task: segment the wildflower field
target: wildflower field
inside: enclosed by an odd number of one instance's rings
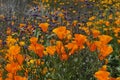
[[[0,80],[120,80],[120,0],[0,0]]]

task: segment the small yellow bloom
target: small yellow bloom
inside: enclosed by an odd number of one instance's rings
[[[94,23],[90,22],[87,22],[87,25],[88,27],[92,25]]]
[[[43,61],[41,63],[43,66],[45,62]]]
[[[120,45],[120,39],[118,40],[117,40]]]
[[[35,60],[31,59],[30,62],[32,64],[34,64]]]
[[[88,19],[91,21],[95,19],[97,17],[93,16]]]
[[[42,74],[44,75],[48,72],[48,68],[46,66],[44,69],[43,67]]]
[[[48,52],[47,51],[43,51],[44,56],[45,55],[48,55]]]
[[[24,46],[25,44],[24,40],[23,42],[22,40],[20,43],[19,41],[20,46]]]
[[[76,13],[76,11],[74,10],[71,12]]]
[[[108,59],[105,59],[105,64],[108,64]]]
[[[22,23],[18,26],[21,28],[27,25]]]

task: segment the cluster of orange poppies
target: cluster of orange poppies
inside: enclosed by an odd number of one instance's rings
[[[25,77],[19,76],[17,73],[18,70],[22,70],[22,65],[24,60],[24,56],[21,54],[20,53],[21,51],[20,46],[19,46],[15,43],[18,41],[10,36],[8,36],[6,40],[6,42],[7,46],[6,44],[7,50],[5,50],[6,53],[5,58],[6,62],[7,60],[7,64],[5,65],[5,69],[8,73],[7,74],[7,78],[4,80],[27,80],[27,78]],[[0,79],[1,80],[3,80],[2,76],[1,75]],[[0,74],[2,75],[3,73]]]
[[[92,32],[93,39],[97,39],[95,40],[89,40],[89,39],[86,35],[80,34],[72,34],[71,31],[64,26],[59,26],[52,31],[57,40],[55,40],[48,45],[47,46],[43,46],[45,45],[39,41],[37,37],[31,37],[29,41],[30,41],[30,44],[28,48],[29,51],[33,51],[36,54],[41,58],[48,55],[53,56],[57,53],[62,61],[64,60],[68,60],[68,58],[72,55],[73,55],[78,52],[87,47],[88,47],[91,52],[97,51],[98,55],[98,57],[100,60],[104,60],[107,56],[113,52],[113,49],[111,45],[109,45],[109,43],[113,38],[111,36],[107,35],[102,35],[97,29],[93,29],[91,30]],[[18,38],[12,38],[12,36],[8,36],[6,40],[6,42],[7,46],[6,46],[8,50],[6,52],[5,59],[7,60],[7,64],[6,64],[5,68],[7,71],[8,72],[7,77],[5,80],[13,80],[11,79],[17,80],[15,79],[23,80],[27,80],[27,78],[26,77],[22,77],[17,75],[17,71],[18,71],[25,68],[22,68],[23,61],[25,60],[24,54],[20,54],[21,50],[20,47],[24,46],[25,44],[24,42],[16,43],[19,41]],[[113,80],[114,79],[109,77],[110,73],[106,71],[106,68],[106,67],[107,66],[103,66],[104,69],[101,69],[95,73],[95,77],[100,80],[108,80],[109,78]],[[47,23],[40,23],[39,26],[43,32],[47,34],[48,28],[50,25]],[[114,80],[119,80],[119,78],[118,78]],[[0,79],[2,80],[2,78]],[[2,41],[1,42],[2,44]]]
[[[111,14],[108,17],[108,21],[106,18],[104,19],[99,19],[98,17],[94,16],[89,17],[87,22],[84,21],[80,22],[79,19],[84,19],[79,17],[78,21],[75,17],[76,20],[71,20],[68,15],[66,15],[68,11],[63,7],[62,9],[59,8],[54,11],[50,11],[50,16],[54,16],[50,19],[49,20],[49,15],[41,16],[46,19],[45,21],[33,20],[33,23],[28,21],[27,23],[25,22],[19,24],[19,28],[17,26],[18,32],[14,31],[14,25],[16,24],[12,20],[10,25],[13,27],[7,27],[6,36],[5,40],[0,39],[0,80],[28,80],[31,78],[31,74],[35,76],[35,80],[40,79],[46,75],[48,71],[55,72],[55,68],[48,67],[48,64],[51,64],[52,60],[49,60],[49,56],[52,57],[56,57],[56,54],[59,59],[61,60],[58,60],[64,63],[70,60],[74,55],[79,53],[83,51],[84,50],[88,50],[88,52],[97,54],[98,56],[98,61],[105,62],[101,68],[93,74],[96,79],[101,80],[120,80],[120,77],[114,78],[108,70],[107,68],[109,60],[108,59],[110,54],[111,56],[114,51],[116,51],[119,55],[120,51],[114,48],[120,48],[115,46],[111,43],[115,38],[116,40],[115,44],[119,45],[120,43],[120,18],[120,12],[116,11],[115,15]],[[75,5],[79,5],[76,2],[85,2],[89,6],[88,2],[90,1],[82,0],[75,0],[75,4]],[[73,14],[78,15],[77,10],[72,11],[73,7],[70,7],[69,10],[71,10]],[[100,16],[106,17],[107,13],[101,13]],[[43,3],[47,3],[50,1],[48,0],[42,0]],[[101,4],[103,3],[107,4],[107,0],[101,2]],[[32,1],[36,4],[38,4],[37,0]],[[108,6],[109,5],[111,5],[111,0],[109,0]],[[113,19],[113,18],[114,16],[114,20],[112,22],[112,23],[109,21]],[[61,3],[62,7],[65,3]],[[66,4],[69,4],[69,1],[67,1]],[[85,5],[79,7],[83,8]],[[95,1],[93,0],[89,0],[93,2]],[[1,64],[3,60],[4,64]],[[56,4],[57,0],[55,0]],[[46,5],[46,7],[50,7],[48,6]],[[77,57],[81,57],[83,56],[79,56]],[[37,16],[36,19],[38,18]],[[53,61],[55,60],[54,58]],[[46,64],[44,63],[47,62]]]

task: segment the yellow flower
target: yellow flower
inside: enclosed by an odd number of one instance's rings
[[[115,21],[115,24],[119,25],[120,24],[120,20],[119,19]]]
[[[42,74],[44,75],[48,72],[48,68],[46,66],[44,69],[43,67]]]
[[[45,62],[43,61],[41,63],[43,66]]]
[[[97,17],[93,16],[88,19],[91,21],[95,19]]]
[[[76,26],[78,21],[76,20],[74,20],[72,24],[74,25],[72,26]]]
[[[105,59],[105,64],[108,64],[108,59]]]
[[[120,77],[117,77],[116,80],[120,80]]]
[[[7,36],[6,42],[9,47],[13,45],[17,42],[16,39],[12,38],[12,36]]]
[[[24,46],[25,44],[24,40],[23,42],[22,40],[20,43],[19,41],[20,46]]]
[[[27,25],[22,23],[18,26],[21,28],[26,26]]]
[[[120,45],[120,39],[117,40]]]
[[[87,22],[87,25],[88,27],[92,25],[94,23],[92,22]]]
[[[4,19],[6,17],[4,15],[0,15],[0,19]]]
[[[44,56],[45,55],[48,55],[48,52],[47,51],[43,51]]]
[[[30,62],[32,64],[34,64],[35,60],[31,59]]]

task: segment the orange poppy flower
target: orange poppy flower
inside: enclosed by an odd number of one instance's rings
[[[8,53],[14,56],[15,56],[20,53],[20,47],[16,45],[17,46],[11,46],[8,51]]]
[[[60,50],[61,52],[61,54],[66,53],[65,48],[63,45]]]
[[[63,43],[61,41],[57,41],[56,44],[56,50],[58,54],[61,54],[61,48],[63,47]]]
[[[3,80],[1,76],[0,79],[1,80]]]
[[[116,78],[110,77],[109,80],[118,80]]]
[[[85,38],[87,37],[81,34],[75,34],[75,39],[73,39],[77,42],[76,43],[80,48],[81,49],[85,48],[84,47],[84,43],[85,43],[87,39]]]
[[[113,52],[113,48],[112,47],[107,45],[102,45],[104,46],[101,46],[99,55],[99,59],[102,60],[109,55],[109,54]]]
[[[36,43],[34,44],[30,44],[29,49],[30,50],[34,51],[38,56],[42,58],[44,53],[44,46],[40,44]]]
[[[102,71],[106,71],[107,69],[107,65],[103,65],[102,68],[99,69]]]
[[[38,39],[39,38],[33,37],[32,38],[31,36],[30,41],[32,44],[37,43]]]
[[[40,23],[39,26],[42,30],[43,32],[47,32],[49,24],[47,23]]]
[[[92,29],[92,34],[94,38],[96,38],[100,35],[100,31],[95,29]]]
[[[8,72],[16,74],[17,71],[20,70],[21,70],[21,68],[18,63],[13,62],[8,64],[7,64],[5,68]]]
[[[29,80],[27,78],[19,76],[14,76],[14,80]]]
[[[4,79],[7,80],[12,80],[14,76],[14,74],[12,73],[8,73],[7,76],[9,78]]]
[[[95,73],[95,77],[99,80],[108,80],[109,78],[110,73],[106,71],[102,71],[100,70]]]
[[[63,26],[61,26],[59,27],[54,29],[53,31],[58,37],[58,38],[62,40],[62,39],[66,38],[67,35],[70,34],[70,31],[65,28],[67,27]]]
[[[4,80],[13,80],[11,78],[7,78]]]
[[[68,55],[66,53],[62,53],[64,54],[61,54],[60,59],[63,60],[68,60]]]
[[[110,26],[110,22],[108,21],[106,21],[105,24],[106,26]]]
[[[78,50],[78,46],[74,40],[72,43],[68,43],[68,44],[64,46],[66,47],[70,50],[69,55],[74,54],[75,51]]]
[[[92,53],[93,52],[97,49],[97,47],[94,42],[91,42],[87,41],[86,43]]]
[[[19,64],[22,65],[23,61],[24,61],[24,57],[20,54],[17,54],[16,58]]]
[[[99,37],[98,35],[99,40],[104,44],[106,44],[110,42],[113,38],[111,36],[105,35],[100,35]]]
[[[56,44],[56,50],[58,54],[59,55],[61,60],[67,60],[68,59],[68,55],[67,55],[64,47],[62,42],[61,41],[57,41]]]
[[[0,38],[0,49],[2,46],[2,40]]]
[[[2,40],[0,38],[0,45],[2,45]]]
[[[96,45],[98,50],[100,50],[100,49],[102,46],[103,45],[101,41],[94,41],[95,45]]]
[[[54,46],[48,46],[47,48],[46,46],[46,50],[50,55],[54,55],[55,51],[56,51],[56,47]]]

